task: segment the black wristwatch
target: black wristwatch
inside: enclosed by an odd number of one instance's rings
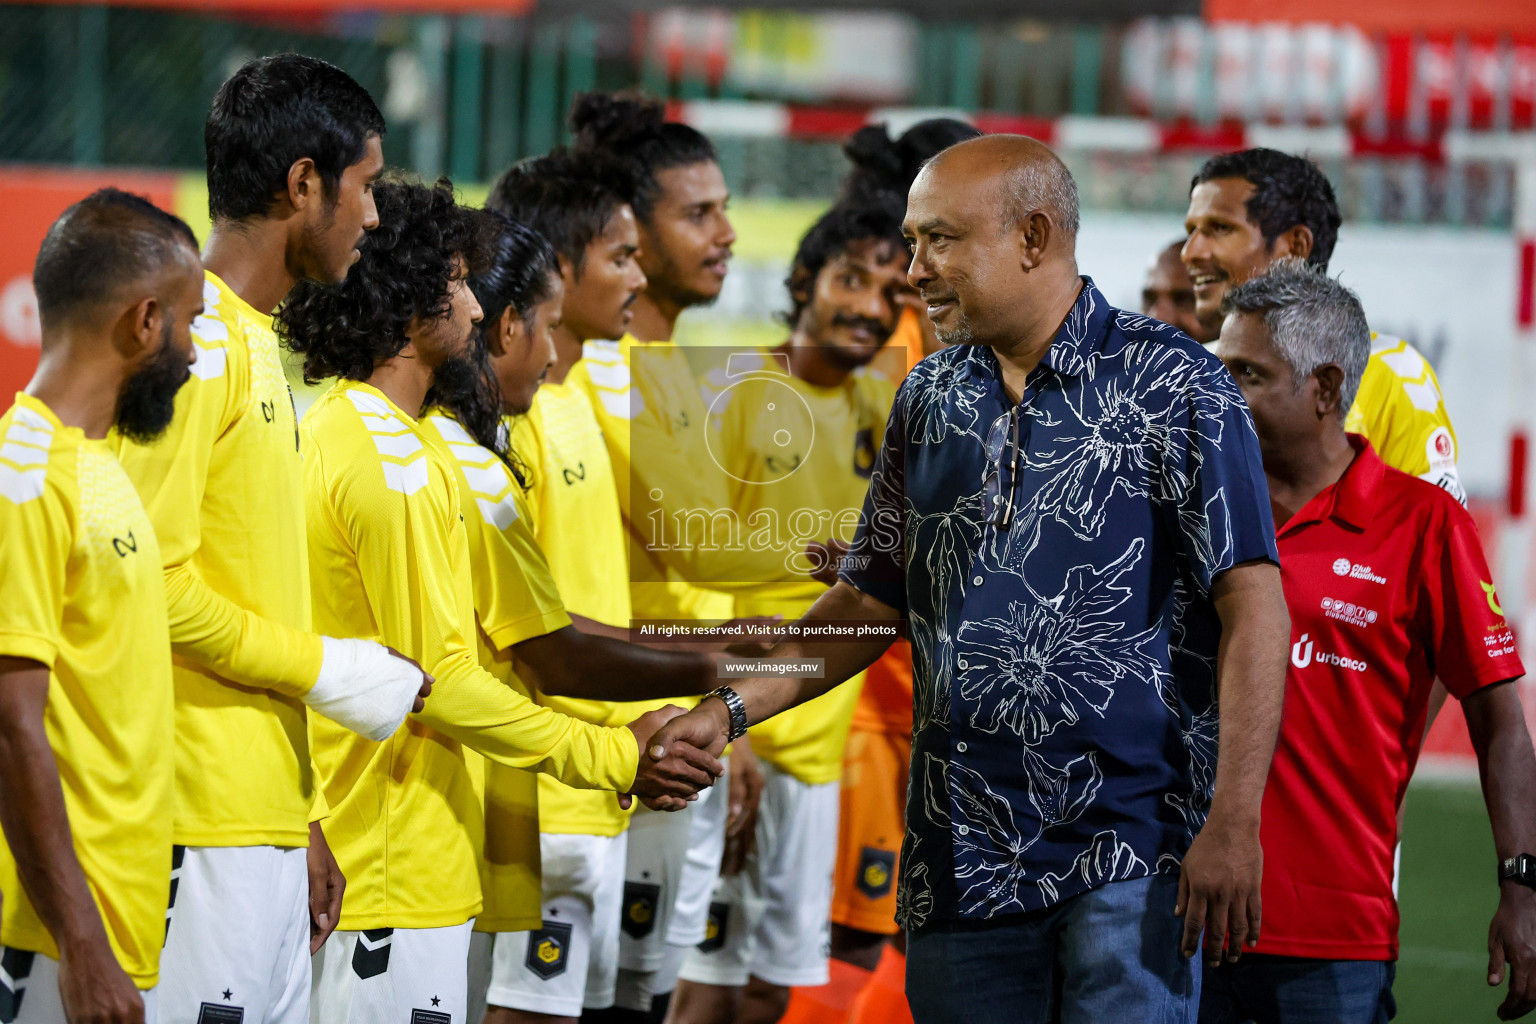
[[[747,732],[747,716],[744,702],[738,693],[729,686],[721,686],[706,694],[721,700],[726,706],[729,713],[729,725],[728,742],[736,740]]]
[[[1516,856],[1506,859],[1499,864],[1498,877],[1500,883],[1508,880],[1512,880],[1536,890],[1536,856],[1526,853],[1522,853]]]

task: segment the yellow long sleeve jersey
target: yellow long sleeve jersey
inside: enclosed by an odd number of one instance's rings
[[[1372,333],[1372,349],[1356,398],[1347,416],[1346,430],[1364,435],[1388,466],[1441,487],[1465,505],[1467,498],[1457,470],[1458,449],[1456,436],[1433,368],[1421,354],[1403,339]]]
[[[633,613],[628,585],[626,538],[608,449],[587,395],[568,381],[541,385],[529,414],[510,420],[512,447],[527,468],[527,524],[547,560],[547,568],[568,609],[596,622],[627,629]],[[540,777],[539,810],[541,832],[614,836],[627,829],[630,815],[605,794],[575,790],[547,776]],[[539,702],[580,719],[602,725],[620,726],[667,702],[607,702],[535,694]]]
[[[851,542],[861,512],[874,459],[894,397],[895,386],[880,374],[857,370],[839,387],[819,387],[789,375],[777,354],[769,353],[759,360],[743,355],[732,359],[730,376],[712,374],[709,382],[716,387],[710,428],[718,433],[717,451],[732,484],[732,507],[746,527],[747,540],[778,557],[778,575],[760,587],[735,595],[736,616],[782,615],[787,622],[800,618],[827,588],[806,578],[805,544],[830,536]],[[819,697],[771,718],[748,731],[758,755],[809,785],[835,781],[842,773],[844,747],[863,681],[862,673]]]
[[[79,429],[64,426],[44,403],[22,393],[0,421],[0,655],[37,661],[51,670],[44,725],[56,760],[74,848],[119,964],[141,990],[156,986],[169,895],[173,817],[173,690],[161,558],[154,531],[133,486],[105,441],[87,440]],[[4,945],[59,958],[59,949],[22,888],[10,849],[0,841],[0,888]]]
[[[631,787],[638,764],[637,744],[629,730],[596,728],[538,706],[482,669],[477,658],[470,552],[451,456],[437,437],[367,384],[342,381],[319,399],[302,424],[306,520],[315,623],[327,635],[376,639],[417,660],[437,680],[426,706],[385,743],[374,743],[317,717],[311,720],[316,760],[331,812],[324,830],[349,885],[340,928],[437,927],[463,923],[481,908],[479,866],[484,836],[484,797],[466,758],[465,745],[502,764],[546,771],[573,785],[622,791]]]
[[[529,699],[530,691],[514,670],[512,648],[520,642],[555,631],[571,624],[547,565],[528,527],[517,481],[501,458],[477,443],[451,416],[435,411],[421,420],[424,429],[433,433],[453,456],[454,472],[469,546],[479,665],[498,680]],[[559,786],[551,777],[491,761],[484,764],[485,835],[481,865],[482,909],[476,920],[476,930],[494,933],[537,929],[543,921],[539,838],[540,794],[546,781]],[[614,793],[582,790],[588,797],[618,805]]]
[[[176,692],[176,843],[205,846],[307,846],[310,811],[316,795],[302,697],[318,678],[322,644],[310,631],[309,586],[296,420],[269,315],[256,311],[210,272],[204,286],[205,313],[191,327],[196,357],[188,383],[178,393],[174,418],[166,435],[149,446],[114,437],[112,442],[159,535],[165,575]]]

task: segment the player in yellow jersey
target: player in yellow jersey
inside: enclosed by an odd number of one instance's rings
[[[219,1014],[276,1024],[307,1022],[312,952],[335,925],[344,884],[313,820],[321,814],[307,736],[307,708],[374,736],[388,736],[410,710],[425,682],[420,669],[374,643],[326,638],[311,633],[297,426],[269,315],[297,280],[340,281],[355,259],[357,242],[377,221],[369,190],[381,168],[382,119],[365,90],[337,68],[306,56],[287,55],[249,62],[220,87],[205,128],[213,225],[206,252],[205,314],[192,328],[197,359],[165,440],[152,447],[120,439],[119,454],[155,525],[164,558],[177,699],[176,883],[167,934],[159,1013],[164,1024],[196,1024]]]
[[[716,661],[701,651],[660,653],[591,632],[598,615],[607,629],[627,638],[627,591],[624,586],[622,532],[610,473],[587,473],[580,462],[561,468],[561,485],[581,488],[558,527],[574,532],[564,545],[550,544],[560,558],[559,580],[532,532],[542,522],[545,541],[556,538],[556,523],[528,512],[540,503],[540,482],[546,473],[540,447],[527,447],[513,464],[502,440],[504,414],[525,415],[551,358],[551,324],[559,325],[566,291],[556,254],[537,232],[489,211],[482,216],[498,226],[492,261],[469,281],[485,315],[480,332],[491,367],[485,387],[456,395],[445,393],[423,422],[444,439],[453,455],[470,543],[482,666],[512,685],[534,684],[539,702],[594,725],[623,725],[662,705],[613,704],[616,697],[704,693],[716,684]],[[493,763],[487,766],[486,856],[482,872],[485,905],[474,928],[495,937],[494,972],[487,979],[492,1005],[522,1008],[494,1013],[579,1013],[584,1001],[604,1006],[612,1002],[626,813],[607,792],[574,789],[545,774],[537,782],[526,772]],[[592,284],[606,277],[619,302],[600,295],[603,306],[622,310],[633,268],[634,231],[631,219],[627,238],[600,233],[575,255],[585,270],[574,275],[572,293],[578,301],[591,297]],[[587,200],[587,213],[615,202],[610,192],[593,196],[582,169],[564,165],[556,180]],[[563,595],[573,595],[589,629],[576,629],[561,604]],[[607,455],[585,397],[578,393],[598,454]],[[477,968],[489,945],[472,941],[472,962]],[[545,194],[546,208],[558,212],[559,191]],[[588,960],[600,968],[596,980],[585,986]],[[471,1020],[482,1000],[471,990]],[[540,847],[549,870],[539,880]],[[605,477],[609,501],[594,490]],[[539,968],[530,980],[522,971],[530,962]],[[519,502],[521,484],[528,487],[528,503]],[[598,940],[612,940],[605,956]],[[593,216],[589,228],[605,227]],[[518,993],[515,982],[532,982]]]
[[[726,211],[729,195],[711,142],[691,127],[666,121],[661,103],[592,92],[577,98],[571,117],[576,153],[613,159],[633,180],[629,199],[641,233],[640,263],[648,284],[636,301],[629,334],[618,342],[589,342],[575,378],[588,392],[608,446],[627,532],[632,603],[635,620],[729,620],[734,607],[730,592],[774,577],[778,561],[765,551],[711,541],[711,524],[730,514],[730,494],[721,475],[708,471],[707,414],[699,376],[673,339],[677,318],[688,308],[713,302],[723,286],[735,237]],[[687,836],[681,822],[637,814],[630,833],[620,977],[613,1021],[639,1020],[661,1011],[686,950],[704,938],[720,832],[744,829],[753,814],[762,779],[743,744],[732,777],[730,807],[707,795],[691,810]],[[678,858],[688,861],[674,885],[669,877]]]
[[[142,198],[106,188],[70,207],[51,227],[39,249],[33,277],[42,329],[40,361],[35,376],[0,420],[0,829],[0,893],[3,897],[0,957],[0,1018],[10,1024],[153,1023],[170,877],[173,815],[173,689],[163,576],[155,533],[138,495],[105,440],[110,428],[149,444],[166,430],[193,358],[188,325],[202,308],[202,271],[192,230]]]
[[[889,197],[840,204],[821,217],[800,242],[788,281],[790,338],[773,352],[733,357],[711,409],[718,428],[718,467],[732,482],[733,509],[782,560],[776,579],[736,598],[736,613],[799,619],[826,587],[806,578],[805,544],[827,534],[851,542],[895,390],[893,381],[864,369],[894,332],[906,289],[907,249],[901,230],[902,207]],[[759,813],[756,848],[742,872],[721,879],[713,898],[717,937],[687,954],[672,1011],[678,1024],[777,1021],[787,1006],[790,987],[823,985],[828,977],[829,923],[844,747],[862,683],[862,673],[816,699],[762,723],[750,731],[767,783]]]
[[[529,527],[533,530],[572,618],[583,631],[627,638],[631,616],[623,526],[608,452],[586,393],[568,379],[588,338],[622,335],[644,278],[635,260],[639,241],[632,211],[604,181],[605,171],[558,154],[522,163],[498,182],[492,204],[508,216],[538,231],[554,244],[560,278],[553,327],[544,321],[550,343],[549,379],[532,394],[519,387],[515,358],[494,353],[508,411],[522,414],[513,420],[512,451],[526,474]],[[590,794],[573,790],[546,776],[540,779],[539,830],[546,868],[543,878],[544,915],[531,927],[499,929],[488,984],[489,1024],[578,1018],[586,1008],[605,1009],[614,1004],[629,816]],[[605,725],[630,720],[642,708],[541,695],[537,699],[581,719]]]
[[[1217,156],[1206,162],[1192,181],[1182,257],[1195,286],[1196,312],[1202,320],[1219,324],[1221,303],[1228,289],[1262,272],[1278,258],[1297,257],[1326,270],[1342,220],[1331,184],[1311,160],[1269,149],[1252,149]],[[1407,341],[1373,333],[1373,349],[1356,399],[1348,414],[1347,430],[1365,435],[1387,465],[1437,485],[1465,503],[1466,497],[1457,472],[1457,442],[1433,368]]]
[[[472,920],[482,906],[479,871],[485,814],[478,759],[465,748],[508,766],[545,770],[576,786],[635,794],[677,807],[722,770],[716,760],[692,749],[664,752],[659,772],[637,762],[640,745],[677,708],[657,711],[624,728],[596,727],[541,707],[482,667],[471,639],[477,628],[471,553],[453,455],[437,430],[418,421],[429,389],[446,404],[482,385],[484,367],[472,327],[483,315],[465,276],[485,266],[489,255],[484,215],[456,206],[448,183],[433,187],[391,182],[375,189],[382,225],[363,245],[360,263],[340,287],[300,284],[278,315],[288,345],[303,356],[306,379],[340,378],[307,415],[301,431],[306,473],[305,501],[314,611],[320,625],[344,635],[390,640],[431,670],[437,682],[427,707],[381,744],[317,720],[313,725],[318,768],[332,813],[323,827],[350,884],[342,915],[343,942],[329,944],[319,966],[315,1014],[329,1024],[369,1024],[433,1014],[463,1020],[466,1004],[466,962]],[[482,447],[498,444],[476,420],[465,429]]]

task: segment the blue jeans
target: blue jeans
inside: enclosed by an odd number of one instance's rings
[[[1246,954],[1236,963],[1205,969],[1199,1022],[1208,1024],[1386,1024],[1395,1016],[1396,1005],[1391,991],[1396,969],[1393,962],[1331,960]]]
[[[1200,997],[1198,965],[1179,954],[1182,922],[1174,916],[1178,877],[1165,875],[1108,884],[1042,911],[985,922],[957,922],[908,935],[906,990],[916,1024],[1109,1024],[1195,1024]]]

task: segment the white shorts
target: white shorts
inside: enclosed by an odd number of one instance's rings
[[[655,969],[665,955],[665,940],[672,917],[681,880],[695,807],[691,804],[687,809],[675,812],[659,812],[639,807],[631,817],[621,900],[619,965],[629,971],[647,971]]]
[[[724,825],[729,809],[723,783],[700,791],[699,799],[680,812],[656,812],[640,806],[631,818],[621,920],[620,967],[627,971],[654,971],[667,959],[666,945],[691,945],[702,938],[709,901],[724,845]]]
[[[557,1016],[580,1017],[583,1008],[604,1009],[613,1005],[619,948],[619,925],[627,834],[608,836],[541,833],[543,925],[539,930],[495,934],[486,1004]]]
[[[714,786],[702,791],[693,808],[687,851],[672,918],[667,931],[666,943],[690,948],[704,939],[711,896],[719,871],[724,849],[726,824],[729,816],[728,774]],[[729,757],[723,760],[729,772]]]
[[[830,948],[830,910],[839,814],[839,783],[808,785],[766,763],[761,764],[766,784],[761,800],[755,850],[739,875],[720,879],[713,896],[707,937],[687,953],[679,976],[687,981],[718,986],[743,987],[751,976],[778,986],[815,986],[827,983]]]
[[[58,982],[59,962],[42,954],[0,946],[0,1020],[9,1024],[66,1024]],[[144,1003],[146,1022],[155,1021],[158,988],[139,991]]]
[[[466,1021],[467,967],[473,920],[459,925],[424,929],[388,928],[333,933],[317,955],[310,1015],[313,1024],[462,1024]]]
[[[303,1024],[308,1021],[311,980],[309,893],[306,848],[263,847],[175,847],[173,853],[167,935],[161,958],[158,1024]]]

